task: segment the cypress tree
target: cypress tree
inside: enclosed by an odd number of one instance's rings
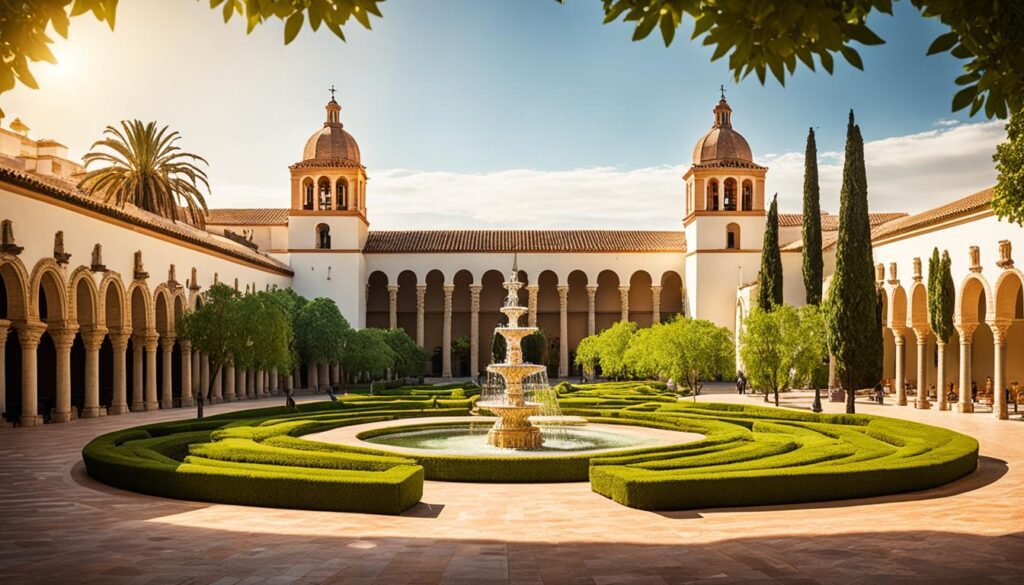
[[[810,127],[807,139],[805,154],[805,163],[802,236],[803,248],[803,274],[807,305],[820,305],[822,298],[822,288],[823,272],[820,197],[816,143],[814,130]]]
[[[836,267],[824,305],[827,327],[827,342],[831,353],[835,358],[837,370],[847,392],[846,412],[855,413],[855,393],[857,389],[875,386],[881,376],[882,352],[882,333],[876,310],[878,300],[874,274],[872,247],[868,213],[866,172],[863,155],[863,140],[851,109],[848,126],[839,219],[839,230],[836,253]]]
[[[934,248],[933,253],[929,261],[929,269],[927,290],[928,300],[928,314],[929,324],[937,340],[937,363],[936,390],[939,402],[939,409],[947,408],[945,389],[946,384],[945,373],[945,348],[953,332],[953,317],[955,301],[955,286],[951,273],[951,263],[948,252],[944,252],[940,260],[938,249]]]
[[[758,298],[759,307],[769,311],[783,304],[783,273],[780,249],[778,243],[778,222],[777,193],[773,198],[768,214],[762,249],[761,267],[759,279]]]

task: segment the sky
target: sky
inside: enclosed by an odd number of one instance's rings
[[[228,24],[203,1],[135,0],[120,2],[115,32],[86,15],[71,20],[70,38],[55,45],[59,65],[36,64],[40,91],[21,87],[0,96],[8,122],[17,115],[32,129],[31,136],[58,139],[78,159],[109,125],[123,119],[156,120],[181,132],[180,146],[209,160],[210,207],[286,207],[289,200],[288,165],[298,161],[307,137],[322,126],[329,86],[337,86],[344,127],[357,138],[370,179],[367,200],[372,228],[582,228],[679,229],[683,210],[683,175],[697,140],[709,129],[720,83],[725,85],[735,127],[750,142],[756,161],[769,167],[766,191],[779,194],[781,211],[800,211],[804,145],[808,127],[816,127],[824,209],[837,212],[847,111],[854,108],[865,140],[871,211],[921,211],[989,186],[996,180],[991,155],[1004,136],[1003,124],[949,110],[961,64],[948,55],[925,57],[927,47],[946,27],[901,2],[894,16],[875,15],[869,23],[888,44],[861,48],[866,72],[837,61],[835,76],[801,69],[783,87],[771,79],[763,86],[753,77],[735,84],[724,60],[710,62],[711,50],[688,38],[689,21],[669,49],[656,36],[632,43],[632,27],[621,22],[603,26],[600,0],[409,0],[388,0],[370,32],[350,22],[344,43],[324,29],[315,33],[306,27],[292,44],[283,46],[281,23],[269,22],[247,36],[241,18]]]

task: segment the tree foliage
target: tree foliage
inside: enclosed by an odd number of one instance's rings
[[[836,266],[823,307],[827,325],[827,343],[847,392],[847,412],[854,413],[854,394],[857,389],[874,386],[879,380],[882,357],[882,333],[876,314],[877,291],[875,286],[871,238],[867,199],[867,184],[863,153],[863,140],[851,110],[848,125],[839,218],[839,231],[836,252]]]
[[[805,152],[805,169],[803,189],[802,248],[803,276],[806,294],[806,303],[810,305],[820,305],[822,297],[823,265],[819,183],[816,142],[814,130],[809,128]]]
[[[769,393],[773,393],[776,406],[779,402],[779,392],[790,388],[801,387],[814,383],[815,374],[819,371],[827,355],[824,318],[816,305],[806,305],[799,310],[787,305],[783,305],[770,312],[759,309],[753,310],[744,322],[744,329],[740,336],[740,355],[748,378],[753,388],[764,390],[766,399]]]
[[[121,129],[108,125],[104,131],[105,138],[94,143],[90,152],[84,155],[83,159],[87,167],[97,162],[103,165],[86,173],[78,185],[88,194],[101,196],[107,202],[113,200],[119,207],[129,203],[144,210],[174,220],[186,220],[199,227],[204,227],[207,207],[201,186],[209,192],[209,186],[205,172],[196,163],[207,163],[202,157],[183,151],[174,144],[181,138],[177,131],[170,132],[168,127],[157,128],[156,122],[144,123],[138,120],[120,122]]]
[[[307,303],[302,307],[297,316],[295,326],[295,346],[303,363],[326,362],[340,362],[342,357],[342,347],[346,340],[345,336],[352,329],[332,299],[321,297]]]
[[[549,351],[547,335],[539,328],[538,331],[523,338],[521,346],[524,362],[529,363],[543,365],[547,366],[549,361]]]
[[[758,287],[758,306],[769,311],[783,303],[783,271],[781,257],[781,253],[778,242],[778,218],[777,195],[773,199],[768,212],[763,242]]]
[[[359,330],[348,328],[343,335],[340,364],[347,374],[355,374],[368,373],[375,377],[379,377],[396,362],[396,355],[386,342],[386,330],[374,328],[366,328]]]
[[[927,298],[929,324],[937,339],[944,343],[948,342],[954,331],[955,284],[951,274],[951,264],[948,251],[944,251],[940,259],[938,248],[934,248],[929,263],[927,291],[928,299]]]
[[[1019,112],[1012,115],[1007,126],[1007,141],[998,145],[994,157],[998,176],[992,202],[993,209],[998,217],[1024,226],[1024,113]]]
[[[635,336],[627,354],[636,369],[662,378],[674,380],[676,384],[686,388],[694,398],[700,393],[705,382],[719,377],[730,378],[735,376],[734,347],[732,336],[728,330],[709,321],[679,316],[667,323],[654,325]]]
[[[593,378],[596,372],[596,368],[600,365],[600,340],[598,335],[592,335],[581,340],[577,347],[575,355],[575,363],[582,368],[584,372],[588,377]]]
[[[419,376],[423,374],[425,362],[429,357],[425,351],[417,345],[413,339],[402,328],[395,328],[386,331],[384,340],[394,355],[394,361],[392,367],[393,373],[399,377]]]

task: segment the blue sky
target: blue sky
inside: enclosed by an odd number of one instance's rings
[[[879,172],[876,209],[918,209],[987,186],[994,178],[989,155],[1000,134],[999,126],[950,112],[949,104],[961,66],[949,56],[924,57],[929,43],[945,29],[938,21],[924,19],[906,2],[898,3],[895,17],[877,15],[870,24],[889,44],[862,48],[865,73],[841,62],[833,76],[801,70],[782,87],[772,79],[763,87],[753,77],[734,85],[724,59],[711,64],[709,49],[681,34],[669,49],[656,37],[633,43],[629,24],[603,25],[600,0],[451,0],[392,0],[382,5],[384,15],[369,32],[351,24],[344,44],[324,29],[314,35],[307,28],[291,46],[282,46],[280,24],[270,23],[247,37],[240,19],[227,26],[203,2],[141,0],[121,3],[115,33],[85,16],[72,21],[71,40],[58,46],[59,67],[38,66],[41,91],[19,89],[0,98],[9,116],[21,116],[38,136],[58,138],[80,156],[108,123],[124,118],[156,119],[183,132],[183,146],[209,158],[213,206],[282,206],[287,204],[287,165],[297,161],[306,138],[321,125],[329,85],[338,86],[344,124],[358,139],[370,174],[370,214],[377,227],[493,226],[494,217],[464,211],[466,198],[487,191],[497,201],[524,194],[529,180],[544,180],[544,201],[556,200],[553,215],[535,222],[539,226],[616,227],[623,214],[617,207],[567,220],[601,181],[625,190],[647,210],[626,224],[677,227],[681,209],[677,167],[687,164],[695,141],[708,129],[719,85],[725,83],[735,127],[747,137],[759,161],[770,164],[769,190],[778,189],[784,204],[797,202],[793,176],[809,125],[817,127],[821,153],[842,150],[847,110],[854,108],[869,146],[869,173],[873,146],[924,134],[928,146],[913,140],[915,151],[956,154],[953,167],[941,155]],[[927,196],[909,202],[896,199],[902,184],[937,176]],[[436,201],[450,197],[452,214]],[[823,204],[835,209],[831,190]],[[591,171],[584,181],[573,172]],[[481,194],[480,207],[493,204]],[[955,166],[957,177],[942,177]]]

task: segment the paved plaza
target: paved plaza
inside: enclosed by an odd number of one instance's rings
[[[1018,419],[997,422],[991,414],[962,414],[858,403],[859,412],[893,416],[948,427],[976,437],[981,443],[981,464],[977,473],[939,489],[913,494],[819,504],[659,513],[629,509],[591,492],[588,483],[507,485],[426,482],[422,503],[401,517],[269,509],[168,500],[117,490],[87,478],[80,456],[82,446],[98,434],[140,424],[188,417],[188,410],[171,410],[85,420],[28,429],[0,429],[0,563],[3,583],[170,584],[344,583],[348,584],[517,583],[531,584],[798,583],[1020,583],[1024,570],[1024,424]],[[208,407],[209,414],[279,403],[277,398],[252,404],[241,402]],[[807,407],[811,396],[797,392],[783,397],[788,405]],[[716,393],[707,399],[761,403],[759,398]],[[826,404],[827,411],[839,412],[842,404]]]

